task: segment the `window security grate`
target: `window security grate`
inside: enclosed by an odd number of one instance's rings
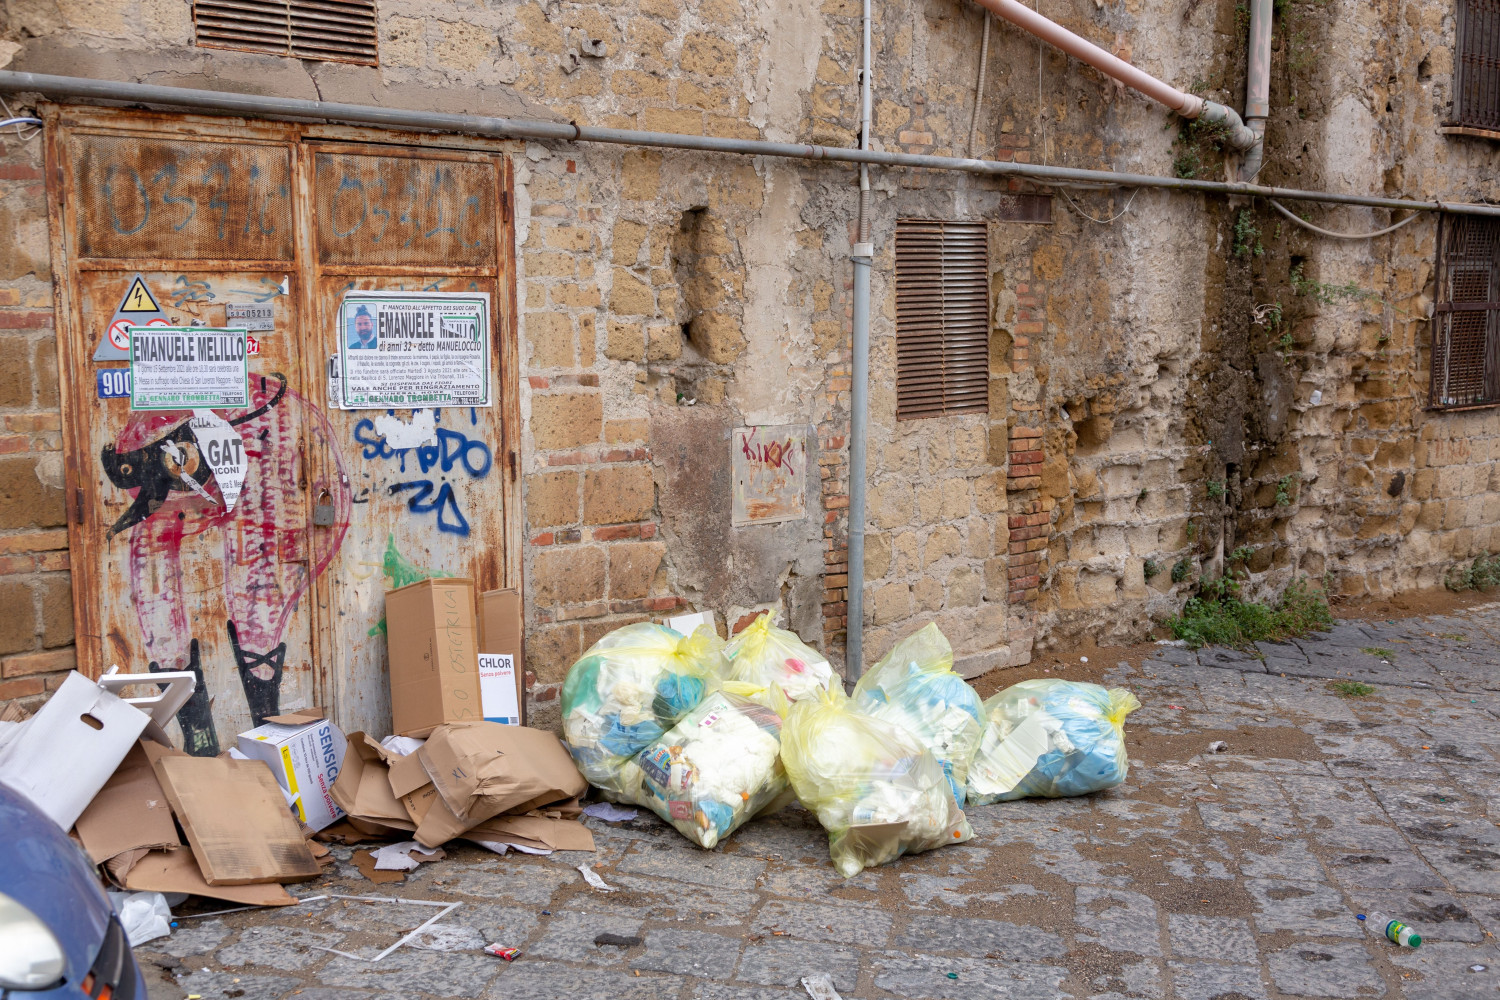
[[[1500,0],[1457,0],[1457,43],[1451,119],[1449,125],[1500,132]]]
[[[1440,216],[1438,236],[1437,299],[1433,324],[1430,405],[1438,409],[1500,403],[1500,219],[1474,216],[1445,216]]]

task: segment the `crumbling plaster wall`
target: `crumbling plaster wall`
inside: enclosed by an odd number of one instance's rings
[[[1273,592],[1301,572],[1353,593],[1434,584],[1450,562],[1490,548],[1498,499],[1487,472],[1497,416],[1423,413],[1433,230],[1428,219],[1375,243],[1331,244],[1279,224],[1266,207],[1172,192],[1072,191],[1046,227],[997,221],[1002,199],[1028,186],[947,173],[875,170],[869,539],[866,562],[867,660],[925,620],[939,619],[969,670],[1027,660],[1033,640],[1063,635],[1138,636],[1238,545],[1251,544],[1254,587]],[[849,291],[855,174],[847,166],[584,145],[521,143],[516,160],[529,668],[544,699],[583,648],[618,624],[694,605],[741,617],[772,606],[838,661],[845,629]],[[356,67],[195,48],[187,0],[10,0],[2,29],[13,68],[434,110],[512,114],[623,127],[853,145],[860,6],[853,0],[599,0],[593,3],[380,2],[381,67]],[[1449,0],[1291,0],[1278,15],[1267,182],[1420,196],[1491,197],[1493,149],[1486,141],[1437,136],[1452,72]],[[990,413],[913,421],[894,420],[894,226],[899,217],[991,219],[993,320]],[[995,24],[976,156],[1172,174],[1177,123],[1169,114],[1010,27]],[[876,3],[875,148],[962,155],[967,145],[981,22],[977,7],[959,0]],[[1170,81],[1242,107],[1245,23],[1233,0],[1050,0],[1044,13]],[[728,432],[746,422],[810,426],[808,518],[788,524],[730,528]],[[55,396],[43,384],[4,417],[44,451],[55,432]],[[1290,288],[1296,261],[1305,279],[1374,289],[1382,297],[1320,303]],[[56,550],[59,535],[45,519],[13,529],[23,552]],[[1316,220],[1340,228],[1376,228],[1384,214],[1312,208]],[[1260,226],[1262,253],[1235,256],[1234,224],[1243,207]],[[49,281],[41,264],[18,275],[17,308]],[[1280,300],[1286,318],[1276,331],[1253,322],[1255,306]],[[27,574],[57,573],[66,553],[27,557]],[[39,197],[16,222],[28,234],[43,222]],[[36,625],[30,652],[48,650],[58,634]],[[1277,483],[1295,477],[1294,502],[1276,503]]]

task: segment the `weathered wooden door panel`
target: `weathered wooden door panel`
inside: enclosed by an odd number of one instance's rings
[[[390,410],[328,410],[336,441],[343,446],[351,495],[350,529],[327,578],[326,636],[332,661],[337,664],[332,700],[344,725],[385,732],[390,722],[383,591],[430,576],[471,576],[482,590],[505,585],[507,459],[499,347],[488,357],[495,394],[491,406]],[[309,259],[316,261],[306,351],[328,358],[338,351],[337,310],[349,291],[480,292],[490,296],[491,344],[503,343],[498,321],[504,306],[500,269],[502,162],[484,154],[415,152],[385,147],[313,147],[306,163],[308,198],[315,207]]]
[[[310,126],[246,123],[77,108],[58,113],[48,134],[54,250],[58,278],[65,447],[80,668],[93,675],[115,663],[128,672],[196,668],[201,692],[179,715],[185,747],[211,754],[267,714],[315,703],[329,705],[339,725],[385,732],[390,724],[382,594],[389,586],[436,573],[473,576],[482,587],[520,585],[518,539],[513,253],[506,198],[509,164],[497,154],[309,141]],[[92,361],[101,337],[137,272],[171,325],[229,326],[227,304],[270,305],[272,329],[251,331],[260,351],[251,357],[251,406],[217,414],[235,425],[249,459],[244,490],[231,511],[213,482],[201,496],[162,459],[162,444],[191,445],[190,412],[133,413],[119,389],[125,362]],[[493,407],[412,411],[338,411],[327,404],[326,363],[337,347],[333,316],[346,289],[483,291],[491,295]],[[401,425],[433,424],[420,443]],[[184,447],[188,463],[204,457]]]

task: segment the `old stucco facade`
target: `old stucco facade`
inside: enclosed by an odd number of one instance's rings
[[[1352,595],[1436,586],[1453,563],[1500,546],[1490,450],[1500,431],[1495,410],[1443,414],[1424,410],[1435,232],[1431,217],[1380,240],[1332,243],[1283,223],[1268,206],[1182,193],[1072,191],[1044,224],[1001,221],[1008,198],[1039,189],[955,173],[874,171],[874,298],[866,606],[867,660],[928,619],[940,622],[967,673],[1027,661],[1036,642],[1081,633],[1117,639],[1142,635],[1243,545],[1256,589],[1271,594],[1299,575]],[[510,142],[515,181],[528,669],[543,710],[572,660],[617,624],[688,607],[717,609],[732,625],[759,608],[778,607],[802,635],[840,659],[845,626],[850,273],[855,201],[853,170],[821,163],[600,146]],[[188,0],[10,0],[2,27],[11,69],[413,108],[521,116],[664,131],[852,145],[857,114],[858,3],[745,0],[501,3],[380,0],[378,69],[196,48]],[[1439,134],[1452,75],[1453,0],[1293,0],[1278,12],[1265,183],[1462,201],[1494,198],[1494,143]],[[40,144],[0,139],[0,227],[13,236],[0,253],[0,606],[0,699],[36,699],[74,663],[48,231]],[[1168,114],[1007,26],[994,25],[976,156],[1170,175],[1184,147]],[[894,227],[904,217],[990,221],[992,322],[989,413],[896,421]],[[876,4],[875,148],[963,155],[973,107],[981,13],[963,0]],[[1163,77],[1235,106],[1243,104],[1245,20],[1232,0],[1049,0],[1042,12]],[[774,525],[730,526],[729,433],[741,425],[808,426],[807,517]],[[1311,207],[1311,218],[1334,229],[1380,229],[1390,213]],[[477,487],[459,500],[482,518],[486,496]],[[1205,150],[1202,176],[1222,176],[1221,156]],[[1315,289],[1346,284],[1360,293],[1320,296]],[[1280,302],[1279,327],[1259,307]]]

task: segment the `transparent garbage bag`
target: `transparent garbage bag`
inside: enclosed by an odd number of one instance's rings
[[[724,651],[730,662],[730,676],[733,680],[768,689],[773,685],[778,686],[790,701],[802,700],[828,688],[833,676],[833,670],[826,658],[802,641],[795,633],[774,626],[770,612],[766,612],[730,640]]]
[[[729,682],[723,690],[712,692],[674,726],[624,766],[639,771],[639,777],[630,779],[641,790],[638,803],[652,810],[699,846],[709,850],[754,816],[780,808],[792,798],[780,756],[782,716],[752,698],[779,697],[775,692]]]
[[[952,647],[935,624],[929,624],[898,643],[859,680],[852,695],[857,706],[877,718],[902,726],[920,739],[942,767],[958,807],[964,808],[968,767],[978,747],[983,727],[982,703],[976,691],[953,670]]]
[[[846,878],[907,853],[917,853],[971,839],[974,833],[952,794],[941,765],[913,734],[859,710],[837,683],[813,698],[791,704],[782,734],[782,759],[794,791],[805,806],[814,811],[829,837],[830,855],[837,870]]]
[[[968,774],[969,803],[986,804],[1028,797],[1059,797],[1083,795],[1123,783],[1129,770],[1123,728],[1126,715],[1140,707],[1139,699],[1125,689],[1107,689],[1095,684],[1057,679],[1039,679],[1020,682],[994,695],[983,704],[987,721],[980,746]]]
[[[710,626],[701,626],[688,638],[657,623],[638,623],[622,627],[602,637],[570,668],[561,693],[564,737],[577,766],[588,781],[611,798],[638,803],[640,770],[623,767],[631,758],[659,738],[719,685],[728,665],[723,656],[723,642]]]

